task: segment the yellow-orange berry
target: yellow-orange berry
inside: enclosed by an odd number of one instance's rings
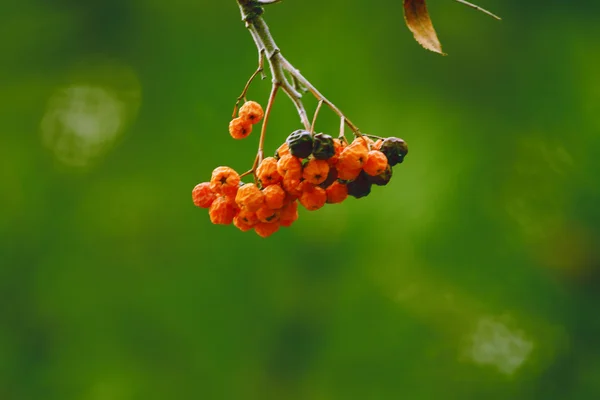
[[[255,124],[261,121],[264,115],[263,109],[258,102],[252,101],[246,101],[242,106],[239,111],[239,117],[252,124]]]
[[[347,186],[339,182],[335,182],[326,189],[327,203],[334,204],[340,203],[344,201],[348,196],[348,191]]]
[[[276,151],[276,158],[279,159],[286,155],[290,154],[289,146],[288,146],[287,142],[284,142]]]
[[[251,212],[242,210],[233,218],[233,224],[239,229],[244,232],[251,230],[258,222],[258,219],[255,212]]]
[[[277,172],[277,160],[273,157],[266,157],[261,163],[257,169],[256,173],[258,178],[260,182],[264,187],[275,184],[279,183],[282,179],[281,175]]]
[[[381,152],[377,150],[373,150],[368,153],[367,160],[363,166],[363,170],[370,176],[376,176],[382,174],[386,169],[388,164],[387,157]]]
[[[284,206],[284,202],[286,198],[286,193],[284,189],[279,185],[271,185],[265,188],[264,187],[263,191],[266,206],[273,210],[282,208]]]
[[[231,136],[235,139],[243,139],[247,137],[251,133],[252,129],[252,124],[246,120],[241,118],[236,118],[230,121],[229,128],[229,132]]]
[[[218,196],[213,202],[210,207],[209,212],[210,219],[213,224],[227,225],[231,224],[238,210],[234,202],[230,199],[223,196]]]
[[[260,236],[264,238],[271,236],[273,234],[278,231],[280,227],[279,223],[275,222],[273,223],[269,223],[259,222],[254,228],[255,232]]]
[[[341,153],[339,157],[338,164],[338,170],[343,169],[348,169],[353,170],[358,169],[362,169],[363,165],[366,161],[368,157],[368,151],[366,147],[359,142],[354,142],[354,143],[346,147]]]
[[[192,192],[192,196],[194,204],[198,207],[205,208],[209,208],[213,201],[215,200],[216,196],[210,188],[210,182],[204,182],[195,186]]]
[[[263,193],[256,185],[252,183],[248,183],[240,187],[237,192],[235,199],[236,202],[239,207],[250,212],[254,212],[258,210],[264,203],[265,197]]]
[[[283,187],[288,194],[294,197],[299,197],[303,191],[299,188],[302,182],[300,179],[295,179],[286,177],[283,181]]]
[[[280,175],[284,178],[289,179],[300,179],[303,173],[302,168],[302,164],[300,159],[288,153],[288,154],[281,156],[277,163],[277,170]]]
[[[281,226],[288,227],[292,225],[298,218],[298,201],[293,201],[283,207],[280,213],[280,218],[279,222]]]
[[[261,222],[265,222],[269,223],[278,221],[279,219],[280,214],[279,210],[275,210],[268,208],[266,204],[256,211],[256,215],[259,221]]]
[[[302,193],[299,198],[300,203],[308,210],[312,211],[317,210],[324,206],[326,202],[327,198],[326,191],[318,186],[315,186],[306,181],[301,184]]]
[[[213,170],[210,183],[210,187],[213,192],[224,195],[230,197],[235,197],[236,194],[239,187],[240,177],[238,173],[230,167],[221,166]]]
[[[318,185],[326,180],[329,172],[329,164],[324,160],[311,159],[304,167],[303,172],[303,178],[314,185]]]

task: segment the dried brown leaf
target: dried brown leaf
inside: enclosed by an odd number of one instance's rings
[[[430,18],[427,8],[425,0],[403,0],[405,18],[407,25],[413,34],[417,42],[422,45],[425,49],[444,55],[442,48]]]

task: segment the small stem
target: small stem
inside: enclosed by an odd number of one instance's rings
[[[308,90],[304,87],[303,87],[295,76],[291,76],[292,80],[294,89],[300,92],[304,93]]]
[[[345,134],[345,117],[341,117],[340,120],[341,120],[340,124],[340,128],[339,139],[342,140],[346,141]]]
[[[251,169],[247,171],[240,175],[240,179],[244,178],[244,177],[254,173],[255,170],[253,169]]]
[[[384,140],[384,138],[382,137],[370,134],[364,134],[364,136],[366,136],[370,138],[379,139]]]
[[[305,87],[312,93],[314,97],[323,102],[337,115],[345,120],[346,125],[358,136],[362,136],[358,127],[354,124],[343,114],[341,110],[330,101],[321,93],[302,75],[298,69],[297,69],[282,56],[279,54],[283,68],[285,69],[294,77]]]
[[[266,134],[266,130],[270,114],[280,85],[274,82],[272,88],[271,92],[265,112],[264,118],[261,131],[257,156],[257,163],[255,160],[255,164],[259,165],[262,161],[264,156],[264,143]]]
[[[239,105],[242,100],[246,101],[246,95],[249,88],[251,84],[258,74],[262,73],[264,70],[264,49],[259,49],[259,64],[257,69],[251,76],[247,82],[242,92],[236,101],[233,112],[232,119],[236,117],[238,111]]]
[[[323,100],[320,100],[318,104],[313,117],[312,123],[310,129],[310,134],[313,135],[314,133],[314,129],[319,112],[323,104]]]
[[[289,84],[282,84],[282,89],[288,96],[294,104],[297,110],[300,117],[301,122],[304,126],[306,130],[310,130],[310,124],[306,110],[300,96],[294,93],[298,93],[294,90],[292,91],[288,85]]]
[[[482,12],[498,20],[500,20],[502,19],[498,16],[485,9],[482,8],[474,4],[468,2],[464,0],[454,0],[462,4],[475,9],[478,11]]]

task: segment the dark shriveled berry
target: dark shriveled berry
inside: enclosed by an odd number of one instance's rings
[[[360,174],[354,181],[352,181],[347,184],[348,194],[358,199],[369,195],[371,191],[372,183],[369,181],[368,176],[363,170]]]
[[[321,133],[319,133],[313,136],[313,147],[312,154],[315,159],[326,160],[330,158],[335,154],[335,150],[333,138],[329,135]]]
[[[378,175],[374,176],[367,175],[369,182],[378,186],[384,186],[388,184],[392,177],[393,173],[393,169],[391,168],[389,164],[388,165],[383,173],[382,173]]]
[[[406,143],[404,140],[394,137],[389,137],[384,140],[381,146],[380,151],[384,153],[388,160],[388,165],[393,166],[403,162],[404,159],[408,152],[408,148]]]
[[[292,155],[299,158],[307,158],[312,153],[313,145],[313,139],[309,131],[303,130],[296,130],[290,134],[286,140],[289,148]]]

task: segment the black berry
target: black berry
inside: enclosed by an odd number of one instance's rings
[[[404,159],[408,152],[408,148],[406,143],[404,140],[394,137],[389,137],[384,140],[381,147],[380,151],[384,153],[388,160],[388,165],[393,166],[403,162]]]
[[[312,153],[313,145],[313,139],[309,131],[303,130],[296,130],[290,134],[286,140],[289,148],[292,155],[299,158],[307,158]]]
[[[334,143],[333,138],[329,135],[320,133],[313,136],[313,148],[312,153],[314,158],[322,160],[326,160],[332,157],[335,153]]]
[[[372,183],[369,181],[368,176],[363,170],[360,174],[354,181],[349,182],[347,185],[349,195],[354,197],[358,199],[369,195],[371,191]]]

